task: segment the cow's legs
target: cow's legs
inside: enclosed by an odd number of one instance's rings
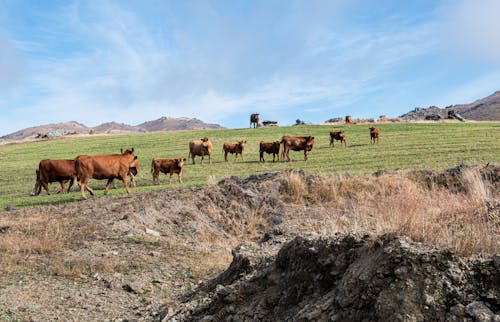
[[[60,180],[62,181],[59,181],[61,187],[61,191],[60,189],[59,193],[64,193],[64,190],[65,180]]]
[[[70,191],[70,190],[74,184],[76,180],[75,176],[74,178],[70,179],[69,185],[67,191],[68,194]]]
[[[153,173],[153,183],[154,185],[158,185],[159,183],[159,172],[156,168]]]
[[[86,200],[87,198],[85,194],[85,190],[87,185],[86,186],[86,181],[82,180],[80,182],[80,190],[82,197],[82,198]],[[89,188],[86,189],[90,191],[93,196],[93,191]]]
[[[114,178],[109,178],[106,185],[105,189],[104,194],[107,194],[109,191],[109,189],[112,183]],[[128,181],[127,180],[127,176],[125,176],[124,182]]]
[[[224,153],[224,158],[225,162],[229,162],[228,161],[227,157],[228,153],[226,150]]]
[[[178,177],[179,183],[182,183],[182,172],[181,170],[178,174]]]
[[[48,184],[49,183],[45,182],[42,181],[41,183],[43,187],[46,191],[48,195],[51,195]]]
[[[170,171],[169,176],[169,184],[173,183],[172,182],[172,179],[173,173],[174,172]]]
[[[307,148],[305,148],[304,151],[304,161],[307,161]]]
[[[131,173],[129,173],[129,175],[131,179],[131,181],[130,186],[132,187],[136,187],[136,185],[135,176]]]
[[[129,195],[130,192],[130,188],[129,190],[127,179],[127,175],[123,175],[125,176],[122,176],[122,181],[126,190]]]

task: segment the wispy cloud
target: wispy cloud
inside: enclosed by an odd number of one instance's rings
[[[30,62],[30,75],[18,92],[27,98],[12,99],[16,115],[23,115],[22,122],[34,124],[74,120],[90,125],[112,120],[135,124],[164,115],[197,117],[210,122],[219,122],[229,126],[246,126],[248,112],[265,111],[268,118],[279,118],[280,122],[289,123],[299,118],[318,122],[356,108],[359,114],[371,113],[370,107],[357,107],[357,102],[370,100],[384,103],[384,98],[413,82],[414,64],[422,63],[441,43],[437,32],[437,19],[410,19],[404,14],[372,19],[372,9],[362,1],[291,1],[285,5],[279,1],[234,2],[196,1],[140,3],[132,2],[75,1],[36,15],[43,21],[27,30],[14,41]],[[3,127],[22,126],[9,120]],[[315,113],[306,117],[307,111]]]

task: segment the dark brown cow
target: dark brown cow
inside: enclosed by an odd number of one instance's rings
[[[313,147],[314,143],[314,137],[312,136],[303,137],[295,136],[283,136],[281,142],[283,145],[283,149],[282,160],[285,160],[285,156],[288,162],[290,161],[289,154],[289,150],[298,151],[304,150],[304,160],[307,161],[307,152],[311,151]]]
[[[243,153],[244,149],[244,145],[245,145],[247,141],[245,140],[241,140],[243,141],[239,141],[236,143],[231,143],[225,142],[223,145],[224,156],[224,160],[227,162],[228,161],[227,157],[228,153],[235,154],[236,154],[235,160],[236,160],[239,153],[241,156],[242,161],[244,160]]]
[[[252,126],[252,124],[254,124],[254,128],[260,126],[259,121],[259,114],[257,113],[253,113],[255,114],[251,114],[250,119],[250,129]]]
[[[182,172],[184,163],[186,160],[186,158],[153,158],[151,166],[151,172],[153,176],[153,184],[159,185],[159,176],[160,172],[165,174],[169,173],[170,177],[169,182],[171,185],[172,181],[172,177],[174,173],[178,173],[178,179],[179,183],[182,183]]]
[[[280,141],[268,142],[261,141],[260,144],[260,161],[265,162],[264,157],[264,151],[268,154],[273,154],[273,162],[275,162],[275,156],[278,156],[278,161],[279,161]]]
[[[48,159],[44,160],[40,160],[38,168],[36,171],[36,183],[33,191],[30,195],[40,195],[42,186],[46,190],[48,195],[51,194],[49,189],[48,184],[54,182],[59,182],[61,187],[61,193],[64,193],[64,185],[67,180],[70,180],[69,186],[67,191],[69,192],[71,188],[76,180],[75,161],[73,160],[53,160]]]
[[[379,142],[380,130],[379,128],[374,127],[370,127],[370,138],[371,144],[377,144]]]
[[[136,187],[136,183],[135,176],[137,175],[140,164],[139,159],[136,158],[130,165],[128,175],[131,179],[130,187]],[[122,153],[123,155],[123,152]]]
[[[353,120],[352,121],[352,116],[348,115],[345,118],[345,122],[348,128],[350,128],[350,124],[352,124]]]
[[[208,155],[209,159],[209,163],[211,164],[212,144],[210,140],[206,137],[203,138],[199,140],[191,140],[189,143],[189,153],[188,158],[191,157],[192,159],[192,163],[195,164],[195,156],[201,156],[201,164],[203,164],[204,156]]]
[[[330,147],[334,146],[334,140],[336,140],[340,141],[341,147],[343,143],[346,148],[346,135],[345,131],[330,131]]]
[[[127,150],[120,154],[83,155],[78,156],[75,161],[75,167],[77,176],[80,181],[80,191],[83,199],[87,199],[85,192],[85,188],[89,191],[91,195],[95,195],[93,191],[87,184],[88,180],[92,178],[101,180],[106,178],[108,181],[104,193],[107,194],[110,186],[115,178],[121,179],[127,192],[130,193],[127,181],[127,176],[129,173],[131,166],[138,157],[133,154],[134,148]]]

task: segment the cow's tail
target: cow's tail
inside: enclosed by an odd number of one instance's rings
[[[154,169],[154,164],[155,160],[153,158],[151,165],[151,167],[150,172],[153,173]]]

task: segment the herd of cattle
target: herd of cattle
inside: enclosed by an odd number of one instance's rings
[[[133,149],[121,150],[119,154],[79,155],[73,160],[58,160],[48,159],[40,161],[36,174],[36,182],[34,190],[31,195],[40,195],[42,186],[50,196],[49,183],[59,182],[63,193],[65,184],[69,180],[69,186],[67,190],[69,192],[74,183],[78,182],[83,200],[87,199],[85,190],[94,195],[92,188],[88,184],[89,179],[108,180],[103,194],[107,194],[114,179],[121,179],[128,194],[130,192],[127,177],[130,177],[132,188],[136,185],[135,179],[140,163]],[[265,163],[264,153],[273,154],[273,160],[290,161],[289,151],[304,151],[304,160],[307,161],[308,152],[312,150],[314,143],[314,136],[292,136],[284,135],[280,141],[268,142],[261,141],[259,145],[260,161]],[[173,174],[177,174],[179,183],[182,183],[182,177],[183,165],[187,158],[153,158],[151,164],[151,171],[153,178],[153,184],[159,184],[159,173],[169,174],[171,184]],[[201,156],[201,165],[207,155],[210,163],[213,149],[212,142],[205,136],[199,140],[190,140],[189,145],[189,156],[195,165],[195,156]],[[239,154],[244,161],[243,153],[246,139],[235,143],[223,143],[224,161],[228,161],[227,157],[228,153],[235,154],[237,158]],[[340,141],[341,146],[347,147],[345,131],[330,131],[330,147],[334,146],[334,141]],[[377,144],[380,134],[380,128],[370,127],[370,144]],[[283,147],[281,157],[280,152],[281,145]]]

